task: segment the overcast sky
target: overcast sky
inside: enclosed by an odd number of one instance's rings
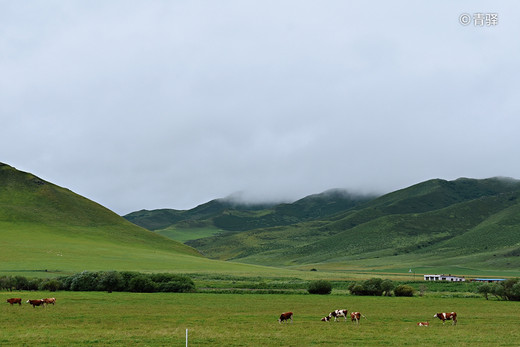
[[[508,176],[520,179],[520,1],[249,1],[245,0],[171,1],[28,1],[0,0],[0,161],[86,196],[122,215],[141,209],[171,208],[188,209],[205,202],[241,191],[245,200],[293,200],[332,188],[344,188],[357,192],[389,192],[432,178],[442,178]]]

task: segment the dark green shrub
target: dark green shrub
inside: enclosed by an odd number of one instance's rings
[[[395,286],[395,285],[392,280],[386,279],[387,280],[383,280],[381,284],[381,288],[384,293],[385,296],[391,296],[392,294],[392,290],[394,290]]]
[[[132,279],[141,275],[143,275],[137,272],[123,271],[118,273],[121,275],[122,282],[121,283],[121,290],[124,291],[130,291],[129,288],[130,284],[129,284]]]
[[[402,296],[410,297],[414,295],[415,289],[412,287],[408,285],[403,285],[400,285],[395,288],[394,291],[395,296],[399,296],[404,297]]]
[[[73,275],[70,285],[70,290],[75,291],[96,291],[98,284],[98,273],[92,272],[84,271],[80,273]]]
[[[505,289],[503,285],[498,283],[493,283],[491,286],[491,294],[500,299],[506,299],[505,294]]]
[[[4,290],[12,291],[12,290],[15,286],[15,282],[13,277],[9,276],[4,276],[0,277],[0,289]]]
[[[387,295],[391,295],[391,289],[388,288],[394,287],[390,280],[386,280],[390,282],[385,282],[379,278],[371,278],[371,279],[363,281],[360,283],[354,283],[349,286],[349,291],[354,295],[377,296],[381,296],[385,290],[385,289],[389,291]]]
[[[323,295],[326,294],[330,294],[332,290],[332,285],[330,282],[323,280],[319,280],[310,283],[307,290],[311,294],[319,294]]]
[[[362,284],[366,293],[365,295],[381,296],[383,293],[382,285],[383,281],[381,278],[372,278],[368,280],[365,280]]]
[[[33,278],[27,281],[26,290],[36,291],[38,290],[40,285],[43,281],[42,279],[38,278]]]
[[[123,279],[120,273],[113,271],[108,271],[100,274],[98,279],[98,283],[97,290],[110,292],[114,291],[119,290],[123,287]]]
[[[147,293],[155,292],[156,290],[157,285],[151,280],[149,276],[144,275],[140,275],[131,279],[129,283],[128,290],[132,292],[136,292]]]
[[[511,291],[512,296],[511,300],[520,301],[520,280],[512,286]]]
[[[486,299],[487,300],[489,299],[488,296],[492,291],[491,285],[488,283],[484,283],[477,288],[477,293],[482,294]]]
[[[14,280],[14,288],[17,290],[28,290],[29,281],[25,277],[21,276],[15,276],[13,280]]]
[[[520,278],[513,278],[497,283],[491,284],[490,288],[489,293],[500,299],[505,300],[520,301]]]
[[[39,288],[39,290],[47,290],[53,292],[60,289],[61,283],[61,282],[55,279],[51,280],[46,280],[40,283]]]
[[[518,285],[520,282],[520,278],[512,278],[507,280],[500,283],[503,285],[504,289],[504,296],[506,300],[520,301],[520,287],[519,289]]]
[[[365,294],[364,293],[364,289],[362,285],[354,283],[350,287],[349,285],[349,290],[352,295],[367,295]]]
[[[71,283],[73,279],[73,276],[61,276],[63,277],[58,277],[57,279],[60,283],[60,288],[61,290],[70,291],[71,289],[70,290]]]

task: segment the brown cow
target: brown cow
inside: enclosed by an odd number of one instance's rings
[[[10,303],[11,307],[14,304],[18,303],[21,307],[21,303],[22,299],[20,298],[11,298],[6,300],[8,301],[6,302]]]
[[[417,325],[420,326],[429,326],[429,322],[418,322]]]
[[[46,299],[42,299],[46,305],[51,304],[55,305],[56,299],[54,298],[44,298]]]
[[[434,315],[434,319],[436,317],[442,320],[444,326],[445,321],[448,320],[452,320],[452,325],[456,325],[457,323],[457,314],[456,312],[446,313],[448,312],[445,312],[441,313],[437,313]]]
[[[290,318],[292,324],[293,319],[293,312],[285,312],[281,314],[279,320],[278,320],[280,324],[282,323],[280,322],[287,321],[287,323]]]
[[[26,302],[34,306],[33,307],[34,309],[36,306],[40,306],[44,307],[44,300],[40,299],[35,299],[37,300],[27,300]]]
[[[351,315],[351,321],[354,322],[355,320],[356,324],[359,324],[359,321],[361,317],[365,317],[363,318],[367,319],[366,316],[365,316],[359,312],[351,312],[350,317]]]

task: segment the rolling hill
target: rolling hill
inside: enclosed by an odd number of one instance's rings
[[[91,271],[106,270],[128,270],[150,272],[199,272],[244,273],[256,272],[274,273],[274,269],[211,260],[205,258],[195,249],[137,226],[102,206],[71,191],[41,179],[32,174],[20,171],[8,165],[0,163],[0,235],[2,242],[2,252],[0,252],[0,274],[22,274],[28,276],[47,276],[51,274],[65,274],[87,270]]]
[[[374,196],[365,196],[350,194],[344,190],[334,189],[322,193],[308,196],[292,203],[272,204],[251,204],[239,203],[227,198],[223,199],[216,199],[189,210],[183,210],[163,209],[150,211],[146,210],[137,211],[124,216],[128,220],[149,230],[161,231],[170,228],[186,228],[211,227],[226,231],[243,231],[276,226],[281,226],[319,219],[353,208],[374,198]]]
[[[220,233],[185,241],[211,258],[275,266],[329,268],[361,267],[370,268],[404,268],[412,265],[425,267],[443,265],[479,269],[491,269],[516,270],[520,265],[520,181],[504,178],[493,178],[481,180],[462,178],[452,181],[434,179],[375,198],[367,198],[345,205],[335,204],[336,208],[329,208],[327,199],[305,198],[295,203],[275,206],[268,211],[232,211],[227,210],[205,221],[215,227],[227,212],[236,223],[220,224]],[[293,217],[297,215],[292,224],[289,219],[267,219],[265,215],[280,216],[290,216],[279,211],[291,211]],[[173,225],[180,225],[184,222],[178,219]],[[256,212],[258,221],[252,221]],[[244,218],[244,212],[251,214]],[[256,225],[263,226],[252,229]]]

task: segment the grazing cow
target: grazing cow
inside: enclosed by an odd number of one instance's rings
[[[285,312],[281,314],[279,320],[278,320],[280,324],[284,321],[288,322],[290,320],[292,324],[293,318],[293,312]]]
[[[55,305],[56,299],[54,298],[44,298],[46,299],[42,299],[46,305],[51,304]]]
[[[346,309],[342,309],[340,310],[336,310],[330,313],[329,314],[328,316],[330,320],[333,316],[334,317],[334,321],[337,321],[337,318],[342,317],[344,317],[345,321],[347,320],[347,316],[348,310]]]
[[[361,317],[365,317],[363,318],[367,319],[366,316],[365,316],[359,312],[353,312],[349,315],[351,316],[351,321],[354,322],[355,320],[356,324],[359,324],[359,321]]]
[[[322,318],[321,321],[329,322],[331,318],[332,317],[326,316]]]
[[[417,325],[420,326],[429,326],[429,322],[418,322]]]
[[[37,300],[27,300],[27,303],[31,304],[31,306],[32,304],[34,309],[36,306],[40,306],[40,304],[43,308],[44,306],[44,300],[40,299],[35,299]]]
[[[20,306],[21,304],[22,299],[20,298],[11,298],[6,300],[8,301],[6,302],[10,303],[11,307],[14,304],[18,303]]]
[[[434,319],[436,317],[442,320],[444,326],[445,321],[448,320],[452,320],[452,325],[456,325],[457,323],[457,314],[456,312],[446,313],[448,312],[445,312],[441,313],[437,313],[434,315]]]

